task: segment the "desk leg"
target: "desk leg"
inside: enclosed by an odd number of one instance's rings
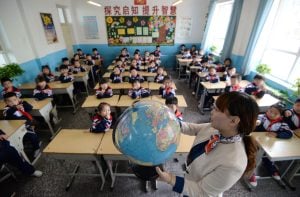
[[[95,162],[97,167],[99,171],[102,183],[101,184],[100,189],[102,192],[105,183],[105,179],[103,171],[100,163],[98,159],[96,157]]]
[[[297,173],[300,169],[300,161],[293,161],[287,170],[288,171],[290,167],[291,169],[291,170],[285,174],[287,174],[288,175],[284,177],[284,179],[288,186],[293,190],[297,189],[296,188],[292,182],[290,181],[292,181],[294,177],[298,175]],[[284,173],[283,176],[285,175]]]
[[[74,97],[73,93],[74,85],[71,85],[68,89],[67,87],[67,92],[72,103],[74,111],[72,112],[75,113],[76,113],[77,109],[74,101]]]
[[[114,183],[115,183],[116,176],[115,176],[112,168],[113,162],[110,160],[105,159],[106,164],[107,164],[110,176],[112,181],[111,184],[111,189],[115,188],[114,187]]]
[[[89,94],[88,87],[88,75],[87,75],[82,78],[82,79],[86,89],[86,93],[88,97]]]
[[[196,93],[195,94],[197,100],[198,98],[198,94],[199,94],[201,79],[199,75],[198,77],[197,84]]]
[[[200,111],[201,114],[204,114],[204,109],[203,111],[204,106],[205,98],[207,90],[205,89],[204,89],[202,94],[201,95],[198,107]]]
[[[51,111],[53,107],[51,103],[51,102],[43,108],[39,110],[39,112],[44,119],[48,126],[52,136],[54,136],[55,133],[53,128],[50,122],[50,111]]]
[[[77,164],[74,169],[72,173],[72,175],[69,182],[68,183],[65,189],[67,192],[69,190],[75,178],[75,176],[78,171],[80,166]]]

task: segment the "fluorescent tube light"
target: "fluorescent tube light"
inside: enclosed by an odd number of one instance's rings
[[[96,5],[95,6],[101,7],[101,4],[97,3],[93,1],[90,1],[90,0],[86,2],[92,5]]]
[[[179,0],[175,2],[171,5],[174,6],[183,2],[183,0]]]

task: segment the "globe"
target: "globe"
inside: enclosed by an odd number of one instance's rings
[[[147,100],[143,100],[133,104],[133,105],[125,110],[119,118],[113,131],[113,140],[114,144],[119,151],[129,158],[132,163],[143,166],[156,166],[162,164],[173,155],[177,148],[180,138],[180,124],[174,113],[165,105],[157,101]]]

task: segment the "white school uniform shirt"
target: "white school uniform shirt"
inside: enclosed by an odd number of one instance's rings
[[[220,197],[225,191],[230,189],[241,177],[246,169],[247,163],[247,157],[243,140],[234,143],[226,144],[218,143],[218,145],[210,152],[208,154],[204,153],[195,159],[187,168],[187,172],[184,177],[184,181],[183,194],[187,195],[191,197],[216,196]],[[188,123],[182,122],[182,128],[181,132],[185,134],[192,135],[196,135],[195,142],[194,140],[193,146],[210,139],[210,136],[217,133],[216,129],[212,128],[210,123],[206,124],[198,124]]]

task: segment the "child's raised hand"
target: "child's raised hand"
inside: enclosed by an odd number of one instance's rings
[[[256,120],[256,126],[258,126],[262,123],[261,122],[260,120]]]
[[[277,133],[275,132],[270,131],[272,132],[267,132],[267,134],[266,135],[270,137],[277,137]]]
[[[20,104],[16,106],[17,109],[23,111],[24,111],[24,108],[22,104]]]
[[[284,113],[285,118],[286,117],[288,117],[292,116],[292,112],[290,110],[286,110]]]
[[[2,141],[8,139],[8,136],[6,134],[2,134],[1,136],[0,134],[0,141]]]

